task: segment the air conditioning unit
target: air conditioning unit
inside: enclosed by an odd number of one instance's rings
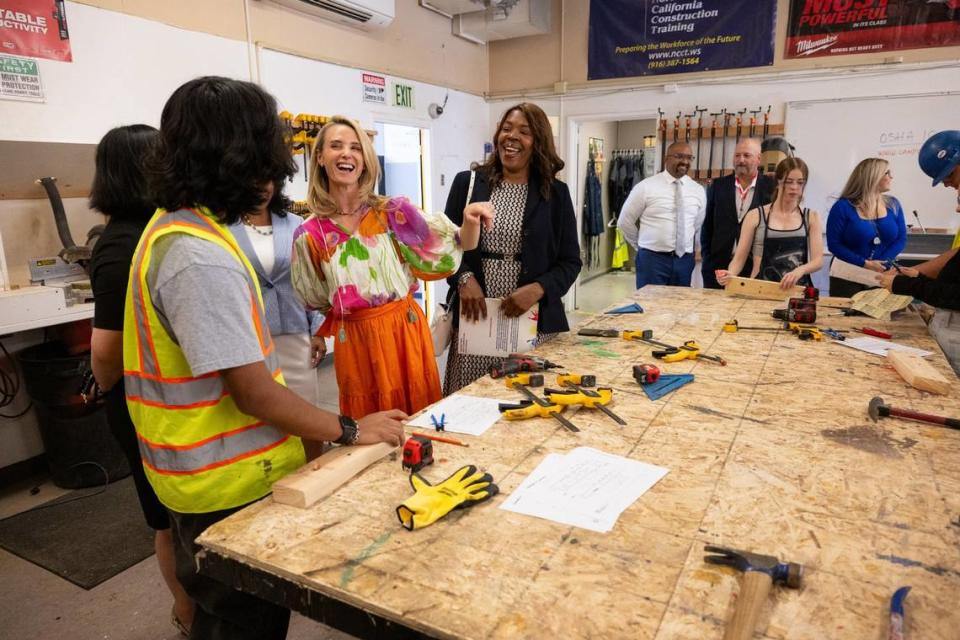
[[[545,34],[549,33],[551,28],[551,0],[491,0],[489,7],[482,11],[458,14],[453,17],[452,30],[454,35],[484,45],[490,41]]]
[[[391,24],[395,16],[395,0],[273,0],[278,4],[289,7],[304,13],[351,27],[367,30],[384,28]]]

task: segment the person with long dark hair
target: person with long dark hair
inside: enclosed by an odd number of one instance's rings
[[[289,611],[197,573],[195,538],[208,527],[269,493],[273,483],[305,463],[303,439],[347,445],[386,442],[399,446],[403,438],[402,411],[379,412],[357,421],[321,410],[286,388],[268,325],[257,274],[227,227],[266,201],[271,212],[280,211],[288,204],[282,188],[295,169],[273,98],[256,84],[218,77],[202,77],[179,86],[164,106],[158,142],[148,160],[148,176],[159,209],[144,231],[134,257],[126,299],[123,344],[126,399],[136,429],[146,475],[172,520],[178,579],[196,603],[191,638],[277,639],[286,637]]]
[[[91,189],[90,206],[108,217],[108,222],[94,249],[90,266],[91,283],[95,301],[91,350],[91,363],[97,383],[105,393],[104,401],[109,426],[128,460],[141,507],[147,523],[155,532],[154,546],[161,575],[173,598],[172,621],[183,635],[188,635],[193,616],[193,603],[176,577],[173,540],[168,513],[147,480],[141,460],[135,430],[126,405],[123,377],[123,340],[124,304],[131,261],[142,232],[156,208],[149,197],[144,169],[145,159],[158,134],[155,128],[142,124],[114,128],[101,139],[96,149],[94,182]]]
[[[752,250],[754,266],[750,277],[779,283],[782,289],[788,289],[796,285],[812,285],[811,275],[821,269],[823,257],[823,243],[819,213],[801,205],[810,169],[801,158],[790,157],[778,163],[775,174],[776,186],[769,207],[762,205],[748,212],[744,218],[735,255],[726,270],[717,270],[718,283],[725,285],[733,275],[739,274]]]
[[[264,200],[256,209],[241,216],[241,221],[228,227],[256,272],[264,300],[264,305],[271,335],[275,342],[286,385],[301,397],[315,405],[320,404],[320,383],[317,369],[325,353],[324,337],[314,335],[323,318],[318,312],[306,309],[296,296],[291,281],[291,255],[294,233],[303,221],[300,216],[283,211],[271,212],[268,208],[274,189],[273,183],[267,182],[264,186]]]
[[[451,289],[449,301],[455,308],[454,327],[465,321],[474,322],[486,315],[485,298],[503,298],[502,309],[507,316],[517,317],[539,303],[538,338],[541,342],[554,334],[569,330],[562,299],[577,277],[582,266],[575,214],[567,185],[555,177],[565,164],[556,152],[549,120],[539,105],[524,102],[511,107],[504,112],[494,133],[495,151],[485,162],[457,175],[452,183],[445,209],[446,215],[456,224],[460,224],[470,203],[490,201],[496,212],[493,228],[482,233],[479,248],[465,252],[460,269],[448,279]],[[447,359],[444,392],[450,394],[486,374],[499,358],[459,353],[455,335]]]

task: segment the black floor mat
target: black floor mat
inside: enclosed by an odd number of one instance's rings
[[[108,485],[102,493],[77,500],[73,498],[95,492],[96,488],[78,490],[49,502],[42,508],[15,515],[0,522],[0,546],[12,553],[52,572],[85,589],[90,589],[148,557],[154,553],[154,532],[145,524],[131,476]]]

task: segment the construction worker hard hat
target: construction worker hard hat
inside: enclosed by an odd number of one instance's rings
[[[932,135],[923,144],[919,152],[919,164],[923,172],[933,179],[932,185],[935,186],[945,179],[955,168],[960,162],[960,130],[945,130]]]

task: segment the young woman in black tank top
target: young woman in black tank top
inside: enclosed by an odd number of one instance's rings
[[[801,208],[803,192],[808,176],[808,166],[799,158],[787,158],[778,165],[776,171],[777,186],[770,207],[754,209],[747,213],[741,225],[741,232],[734,257],[727,269],[717,271],[718,283],[723,284],[742,269],[750,250],[754,247],[754,272],[751,277],[780,282],[782,289],[811,283],[810,276],[821,268],[823,259],[823,242],[820,218],[816,211]]]

